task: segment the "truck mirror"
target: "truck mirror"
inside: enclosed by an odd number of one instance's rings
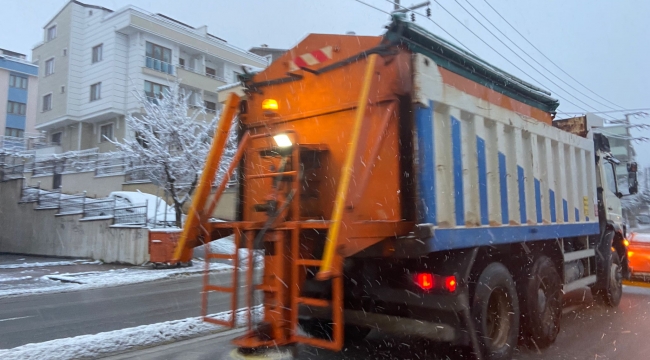
[[[628,175],[629,194],[636,194],[638,191],[637,170],[638,166],[636,162],[627,163]]]

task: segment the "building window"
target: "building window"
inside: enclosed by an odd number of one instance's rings
[[[204,106],[207,112],[212,114],[216,113],[216,103],[208,101],[204,101]]]
[[[47,29],[47,41],[50,41],[56,38],[57,33],[57,29],[56,25],[54,25]]]
[[[52,144],[61,145],[62,132],[56,132],[51,135],[51,142]]]
[[[101,82],[99,83],[97,83],[90,86],[90,101],[92,101],[99,100],[101,97]]]
[[[63,55],[64,57],[67,56],[67,48],[63,49]]]
[[[20,115],[24,116],[26,112],[26,104],[17,102],[9,101],[8,102],[7,109],[7,113],[9,114]]]
[[[51,58],[45,62],[45,77],[54,73],[54,58]]]
[[[147,81],[145,81],[145,93],[147,97],[147,98],[151,99],[162,98],[163,91],[167,91],[169,89],[167,86]]]
[[[110,140],[113,140],[113,125],[111,122],[110,124],[106,124],[101,126],[100,129],[100,142],[106,142]]]
[[[65,93],[65,86],[61,86],[60,93],[61,91],[61,94]]]
[[[48,111],[52,109],[52,94],[48,94],[44,96],[43,95],[42,111]]]
[[[27,89],[27,87],[28,79],[24,77],[11,74],[10,77],[9,86],[11,87],[23,89]]]
[[[142,133],[138,132],[136,132],[135,135],[136,140],[144,149],[148,148],[148,142]]]
[[[171,49],[167,48],[146,41],[146,67],[159,71],[164,72],[169,74],[173,74],[173,67],[171,63],[172,54]]]
[[[12,137],[23,138],[24,136],[24,130],[15,128],[11,128],[7,127],[5,129],[5,136]]]
[[[92,63],[95,63],[101,61],[103,58],[103,43],[92,48]]]
[[[179,58],[179,65],[181,68],[185,68],[185,59],[181,58]]]

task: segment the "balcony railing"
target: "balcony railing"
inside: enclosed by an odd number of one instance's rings
[[[148,57],[146,57],[145,66],[148,68],[158,71],[166,73],[171,75],[175,75],[174,66],[175,65],[154,58]]]
[[[23,137],[0,136],[0,152],[3,150],[23,152],[29,150],[38,149],[50,146],[55,145],[47,141],[47,138],[41,134],[25,133]]]
[[[178,64],[177,66],[187,71],[191,72],[217,80],[222,82],[226,82],[226,81],[225,77],[214,74],[209,74],[204,71],[199,70],[185,65]]]

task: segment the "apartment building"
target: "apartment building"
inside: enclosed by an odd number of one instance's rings
[[[209,112],[215,113],[219,107],[217,88],[236,81],[236,76],[242,72],[242,63],[262,68],[268,65],[269,59],[230,45],[224,40],[208,32],[207,26],[194,27],[161,14],[154,14],[130,5],[117,11],[71,0],[43,28],[43,41],[33,48],[33,59],[39,66],[38,105],[36,115],[36,129],[47,132],[48,140],[58,146],[57,151],[80,150],[98,148],[102,152],[114,150],[114,146],[106,138],[118,139],[134,135],[125,126],[124,115],[141,111],[134,91],[153,98],[178,79],[184,88],[191,94],[191,103],[204,106]]]
[[[38,67],[27,61],[26,55],[0,48],[0,149],[17,149],[21,150],[28,146],[29,141],[37,137],[35,128],[36,120],[36,107],[38,86]]]
[[[271,48],[266,45],[267,44],[263,44],[259,47],[252,47],[249,52],[265,57],[270,62],[274,61],[286,53],[289,50],[285,49]]]

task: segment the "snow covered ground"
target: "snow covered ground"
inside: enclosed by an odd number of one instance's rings
[[[35,278],[30,282],[22,282],[18,285],[6,283],[17,280],[27,280],[29,275],[24,275],[17,277],[8,277],[0,274],[0,278],[5,280],[0,282],[0,298],[35,294],[54,293],[101,288],[147,282],[183,276],[197,275],[203,272],[202,263],[188,268],[178,268],[154,270],[147,267],[133,268],[113,269],[106,271],[97,271],[70,273],[58,273],[45,275]],[[233,268],[227,264],[213,263],[210,271],[225,271]]]
[[[69,266],[82,264],[86,265],[95,264],[102,264],[101,261],[75,260],[72,261],[58,261],[36,262],[29,262],[10,264],[0,264],[0,270],[5,269],[33,268],[38,267],[61,266]]]
[[[186,319],[170,321],[89,335],[58,339],[40,343],[29,344],[11,349],[0,350],[0,359],[88,359],[101,357],[145,347],[149,347],[209,334],[224,330],[222,327],[203,322],[199,316]],[[244,326],[246,319],[246,311],[240,308],[237,312],[237,326]],[[231,311],[211,315],[209,316],[225,320],[230,319]],[[253,309],[253,320],[260,318],[262,314],[262,307],[257,307]]]
[[[147,266],[138,267],[104,264],[99,261],[90,261],[85,259],[73,260],[66,259],[29,257],[21,258],[15,255],[1,255],[0,260],[0,298],[38,294],[66,292],[124,285],[161,280],[182,276],[200,275],[204,269],[203,259],[205,252],[205,246],[195,248],[195,254],[194,266],[190,267],[154,270]],[[213,253],[230,254],[236,252],[233,236],[211,242],[209,251]],[[233,262],[215,260],[211,265],[211,271],[216,272],[232,269]],[[248,249],[239,249],[239,256],[240,268],[248,268]],[[262,250],[255,250],[254,267],[259,268],[263,267],[263,254]]]

